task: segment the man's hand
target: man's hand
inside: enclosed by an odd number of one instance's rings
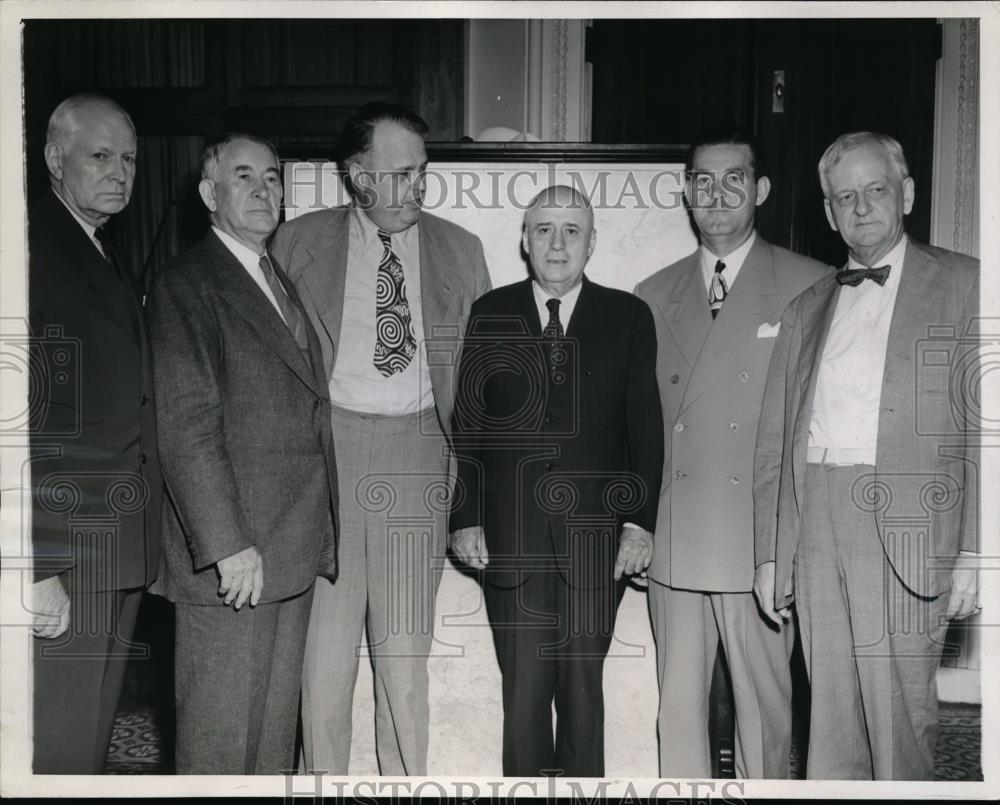
[[[254,545],[219,561],[215,564],[220,577],[219,595],[225,595],[224,603],[228,606],[235,601],[234,609],[238,611],[248,600],[251,606],[256,606],[262,594],[263,580],[262,559]]]
[[[33,634],[37,637],[50,639],[58,637],[65,633],[69,625],[70,601],[58,577],[52,576],[32,584],[32,611],[33,615],[32,628]]]
[[[761,610],[766,617],[779,626],[790,617],[790,610],[787,606],[775,611],[775,569],[777,564],[773,561],[760,564],[756,569],[753,587],[753,591]]]
[[[614,570],[614,580],[620,580],[625,575],[642,574],[650,564],[653,553],[653,534],[636,526],[626,525],[622,529],[619,550]]]
[[[449,545],[456,556],[465,564],[477,570],[484,570],[489,563],[489,558],[483,528],[479,526],[471,526],[454,531],[450,534]]]
[[[982,609],[977,605],[978,593],[978,573],[976,565],[979,559],[977,555],[963,554],[957,557],[951,576],[951,589],[946,610],[946,617],[953,620],[962,620],[978,612]]]

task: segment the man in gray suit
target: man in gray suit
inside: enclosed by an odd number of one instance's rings
[[[421,211],[427,160],[424,144],[427,124],[410,110],[386,103],[375,103],[359,108],[344,126],[340,157],[354,197],[353,205],[309,214],[280,226],[272,248],[298,289],[321,342],[333,408],[333,430],[338,448],[340,488],[340,575],[335,585],[320,580],[313,603],[303,676],[303,743],[306,769],[344,775],[349,769],[353,695],[364,626],[374,661],[377,753],[380,771],[386,775],[425,775],[429,729],[427,658],[432,646],[435,600],[446,549],[452,454],[448,438],[454,394],[454,365],[472,302],[491,287],[480,240],[458,226]],[[433,338],[446,339],[448,349],[428,348]]]
[[[170,263],[151,296],[152,343],[161,457],[171,505],[165,516],[164,556],[154,591],[176,603],[175,683],[177,712],[176,769],[181,774],[275,774],[292,771],[303,652],[316,575],[336,576],[336,477],[321,349],[292,285],[265,249],[265,241],[277,225],[281,191],[278,157],[272,145],[249,135],[231,135],[204,153],[199,191],[213,225],[203,241]]]
[[[709,689],[720,638],[731,677],[736,709],[735,764],[738,777],[787,778],[791,733],[789,660],[793,637],[791,628],[777,628],[760,615],[753,598],[752,460],[764,381],[781,314],[789,300],[821,277],[827,267],[766,242],[754,229],[756,209],[769,197],[770,185],[759,142],[747,133],[728,130],[704,135],[691,146],[687,162],[686,196],[701,244],[699,250],[641,282],[635,293],[651,305],[657,330],[657,371],[665,428],[665,463],[648,593],[657,651],[660,698],[658,725],[661,776],[711,777],[708,729]]]
[[[824,278],[795,299],[784,312],[767,382],[754,468],[755,592],[762,608],[777,623],[787,617],[794,598],[811,689],[808,778],[933,779],[937,718],[936,674],[948,618],[965,618],[977,609],[976,555],[978,542],[978,434],[974,404],[963,392],[973,386],[977,355],[974,322],[978,312],[978,260],[916,242],[904,233],[904,217],[912,208],[916,189],[899,142],[883,134],[856,132],[839,136],[818,163],[828,221],[849,247],[848,265],[834,276]]]

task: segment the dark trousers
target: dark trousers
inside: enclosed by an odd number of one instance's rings
[[[613,583],[604,589],[572,588],[558,571],[535,571],[516,588],[501,588],[484,583],[485,598],[501,672],[504,713],[503,736],[503,775],[531,777],[557,770],[570,777],[604,776],[604,732],[603,665],[611,644],[616,612],[624,591],[624,583]],[[556,708],[557,724],[553,740],[552,703]]]
[[[288,600],[235,610],[230,606],[176,605],[175,691],[177,712],[176,770],[178,774],[278,774],[294,772],[294,750],[303,656],[314,587]]]
[[[70,588],[70,626],[65,634],[55,639],[33,638],[34,709],[34,773],[39,774],[94,774],[103,773],[127,662],[130,656],[143,656],[146,647],[131,645],[131,641],[142,595],[142,588],[120,591],[84,592]]]

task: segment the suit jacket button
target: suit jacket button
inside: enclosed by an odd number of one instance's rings
[[[315,400],[313,406],[314,410],[318,410],[320,407],[320,400]]]
[[[550,424],[554,421],[554,417],[550,414],[548,414],[547,416],[546,414],[544,421],[546,424]]]
[[[142,395],[140,401],[141,405],[144,406],[149,403],[149,399],[146,395]]]
[[[141,453],[140,458],[140,462],[143,466],[147,463],[148,459],[147,455],[145,453]]]
[[[679,375],[675,374],[671,376],[670,381],[671,384],[677,384],[679,381]]]
[[[683,425],[684,424],[679,422],[674,425],[674,431],[677,432],[681,432],[683,431],[685,426]]]

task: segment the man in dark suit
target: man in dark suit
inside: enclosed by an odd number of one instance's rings
[[[899,142],[884,134],[857,132],[840,136],[818,163],[827,219],[848,246],[849,260],[843,270],[816,283],[790,303],[784,314],[769,371],[755,455],[754,504],[756,575],[754,589],[761,607],[776,622],[788,616],[793,598],[812,690],[807,777],[827,779],[934,779],[937,708],[936,674],[948,619],[966,617],[977,609],[979,442],[975,404],[964,391],[978,386],[969,373],[977,367],[978,260],[916,242],[904,233],[904,218],[912,208],[916,190]]]
[[[449,428],[454,392],[453,361],[429,345],[444,338],[451,351],[464,328],[471,302],[491,286],[480,240],[460,227],[422,211],[427,159],[424,144],[427,124],[413,112],[391,104],[375,103],[359,108],[345,124],[340,151],[355,203],[349,206],[314,212],[281,225],[272,248],[298,289],[321,342],[333,410],[333,430],[338,449],[340,488],[340,575],[336,585],[319,580],[313,604],[303,675],[303,743],[306,769],[336,774],[348,773],[352,732],[352,705],[364,627],[373,661],[375,680],[376,746],[380,773],[387,775],[426,775],[429,722],[427,660],[433,641],[435,602],[446,550],[447,500],[451,485]],[[382,505],[376,489],[392,488],[391,505]]]
[[[473,305],[460,365],[453,430],[459,462],[458,483],[450,521],[452,550],[463,562],[484,572],[485,599],[503,679],[503,773],[508,776],[538,776],[545,770],[558,770],[569,776],[604,776],[603,669],[626,576],[643,571],[650,562],[663,455],[662,419],[655,375],[656,345],[653,320],[647,305],[631,295],[591,283],[582,273],[597,241],[590,202],[568,186],[553,186],[538,195],[527,210],[522,241],[534,277],[489,293]],[[552,726],[553,699],[558,723],[554,740]]]
[[[791,745],[790,658],[794,637],[791,624],[780,629],[760,614],[751,592],[754,577],[752,475],[754,445],[767,368],[785,304],[822,276],[827,267],[766,242],[754,229],[756,209],[768,199],[770,183],[759,142],[747,133],[731,130],[705,134],[691,145],[687,159],[686,196],[701,244],[695,252],[640,283],[635,292],[651,306],[658,331],[657,374],[663,407],[666,457],[648,595],[656,643],[660,697],[658,723],[661,776],[711,777],[709,742],[709,692],[720,639],[732,685],[735,707],[734,763],[738,778],[787,778]]]
[[[316,574],[333,579],[336,573],[335,521],[336,477],[320,346],[291,283],[264,248],[277,223],[281,193],[278,157],[271,144],[247,135],[231,135],[204,153],[199,191],[213,225],[204,240],[170,263],[155,285],[150,303],[162,464],[171,503],[165,516],[164,559],[154,591],[176,602],[177,773],[276,774],[292,770],[303,651]]]
[[[153,580],[158,562],[162,482],[158,459],[150,357],[144,312],[134,276],[109,240],[103,226],[129,203],[135,173],[136,133],[128,114],[117,103],[99,95],[83,94],[65,99],[50,116],[45,153],[51,187],[29,208],[29,300],[32,346],[31,401],[32,518],[34,633],[34,691],[34,772],[39,773],[102,773],[143,588]]]

